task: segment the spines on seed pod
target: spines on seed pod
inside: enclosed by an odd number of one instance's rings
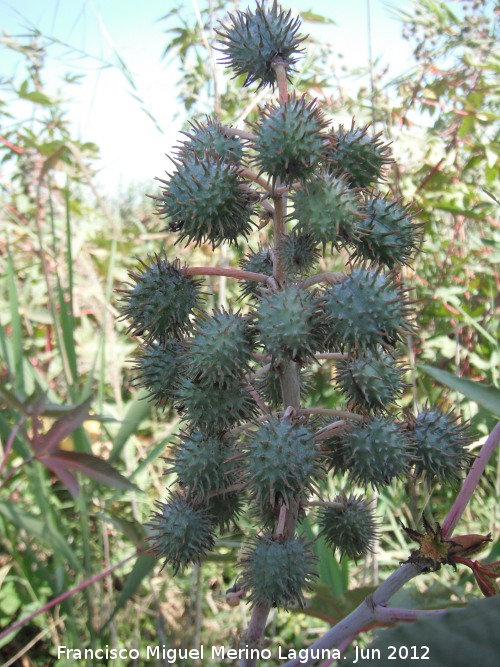
[[[243,143],[239,137],[235,136],[228,136],[222,131],[222,127],[220,122],[208,116],[204,123],[197,121],[190,123],[190,130],[184,133],[187,137],[187,141],[183,141],[178,151],[179,158],[190,154],[194,154],[201,160],[205,158],[205,153],[214,154],[226,162],[239,164],[243,157],[244,148]]]
[[[210,317],[206,315],[199,316],[195,322],[192,337],[186,342],[185,369],[187,375],[201,385],[209,387],[215,384],[222,385],[229,381],[243,379],[244,375],[249,369],[249,363],[252,357],[255,334],[251,326],[249,317],[223,309],[216,309]]]
[[[313,438],[313,434],[304,424],[294,424],[288,421],[271,417],[250,435],[245,446],[245,455],[242,467],[243,476],[251,496],[260,508],[275,507],[282,501],[287,505],[291,499],[299,500],[307,496],[315,487],[316,479],[321,476],[321,469],[319,465],[317,448]]]
[[[372,193],[365,197],[361,209],[363,216],[358,220],[357,227],[358,235],[352,240],[355,248],[353,259],[371,260],[376,261],[390,268],[409,264],[420,246],[422,234],[422,227],[413,222],[412,204],[404,205],[400,199],[391,199],[387,196]]]
[[[342,281],[333,285],[324,292],[324,309],[328,333],[327,344],[338,345],[343,349],[354,351],[362,350],[393,349],[396,343],[407,333],[413,331],[409,319],[409,305],[406,300],[404,291],[392,275],[371,268],[357,267]]]
[[[339,247],[357,236],[356,227],[361,216],[359,195],[349,187],[345,176],[322,171],[292,194],[291,198],[294,208],[293,216],[298,222],[296,229],[301,233],[306,233],[310,235],[314,242],[323,246],[323,250],[328,246]]]
[[[256,152],[255,161],[262,173],[267,173],[273,183],[280,179],[282,183],[291,184],[295,181],[307,179],[317,168],[321,160],[324,141],[324,130],[327,124],[315,101],[309,101],[304,97],[291,96],[288,102],[279,106],[268,104],[264,109],[260,120],[255,127],[256,137],[252,144]]]
[[[257,2],[255,12],[248,10],[246,12],[238,11],[234,14],[229,14],[228,26],[222,25],[217,32],[221,45],[219,49],[223,54],[221,62],[233,70],[236,76],[245,75],[244,87],[256,82],[259,88],[269,85],[273,87],[276,83],[276,76],[274,65],[277,59],[284,65],[288,77],[303,50],[299,46],[303,39],[297,35],[301,23],[298,18],[292,18],[290,11],[284,13],[275,0],[271,7],[265,7],[263,3]]]
[[[271,248],[260,246],[257,251],[250,251],[240,262],[240,266],[243,270],[251,272],[260,273],[269,276],[273,275],[273,256]],[[247,280],[242,283],[241,294],[242,297],[257,297],[262,286],[261,284],[251,280]]]
[[[226,431],[236,425],[250,420],[258,414],[258,407],[251,395],[249,389],[245,383],[238,379],[229,380],[222,384],[215,384],[211,385],[201,384],[194,379],[186,377],[180,383],[176,391],[176,406],[179,411],[189,423],[191,428],[196,428],[208,433],[216,433]]]
[[[328,135],[329,146],[325,154],[325,160],[328,170],[332,172],[344,172],[351,186],[357,188],[366,188],[378,182],[383,178],[385,166],[394,161],[390,156],[390,148],[381,141],[382,132],[370,137],[369,133],[370,125],[362,127],[357,127],[353,119],[351,128],[347,130],[341,125],[337,132],[331,131]]]
[[[338,550],[340,554],[356,561],[365,556],[371,551],[377,535],[377,526],[371,504],[367,499],[360,496],[348,495],[341,493],[336,497],[332,503],[328,503],[319,510],[320,535],[324,536],[326,542],[334,551]]]
[[[457,417],[450,412],[444,412],[438,409],[432,409],[426,408],[415,417],[408,414],[405,423],[405,429],[415,444],[415,471],[417,475],[421,475],[431,482],[439,481],[440,482],[455,483],[460,479],[462,472],[471,461],[472,457],[466,447],[473,441],[466,425],[457,423]]]
[[[280,290],[263,292],[256,313],[256,325],[259,340],[265,346],[265,351],[276,359],[289,358],[298,361],[304,360],[311,357],[322,347],[324,334],[322,327],[320,302],[316,294],[303,289],[297,285],[291,284]]]
[[[185,275],[178,260],[171,262],[155,254],[148,265],[140,260],[141,266],[138,272],[130,272],[129,276],[136,284],[129,283],[129,289],[120,289],[122,303],[121,310],[121,318],[130,320],[129,331],[136,335],[143,336],[146,342],[163,344],[170,338],[181,338],[191,327],[191,317],[194,311],[201,303],[201,281]]]
[[[197,431],[181,432],[179,439],[174,445],[171,456],[165,459],[169,466],[166,470],[166,474],[175,474],[177,478],[177,483],[184,489],[189,500],[207,502],[211,492],[222,492],[235,480],[234,465],[227,461],[231,454],[232,441],[223,435],[208,434]]]
[[[195,507],[186,500],[185,496],[179,493],[171,494],[167,503],[156,502],[157,509],[148,525],[152,532],[149,542],[152,550],[158,558],[163,559],[165,565],[171,565],[175,574],[192,563],[199,563],[204,556],[213,549],[215,542],[213,532],[213,524],[212,519],[207,509],[201,506]]]
[[[402,394],[404,386],[402,379],[406,369],[400,366],[392,355],[381,352],[376,353],[368,351],[357,356],[347,357],[337,362],[335,380],[340,390],[345,396],[347,400],[370,412],[386,412],[389,407],[394,404]]]
[[[310,233],[301,233],[294,230],[290,235],[283,235],[278,246],[277,253],[283,271],[290,276],[295,277],[300,275],[302,276],[312,269],[318,261],[320,254],[317,242]]]
[[[253,606],[264,604],[279,608],[288,609],[296,605],[303,607],[305,603],[304,592],[310,589],[313,581],[317,575],[314,568],[315,558],[309,547],[299,538],[283,541],[276,540],[270,535],[266,534],[255,538],[247,545],[241,562],[242,570],[242,584],[249,592],[248,599]]]
[[[411,441],[407,438],[403,430],[389,418],[381,417],[376,417],[363,424],[353,424],[350,429],[342,433],[342,440],[343,454],[349,476],[356,483],[363,487],[371,486],[376,489],[390,484],[393,479],[401,478],[409,472],[410,465],[413,461],[413,450]]]
[[[182,342],[174,339],[168,339],[161,345],[154,343],[142,347],[141,354],[136,357],[136,363],[134,367],[135,376],[131,382],[136,386],[144,387],[147,391],[151,400],[157,407],[164,409],[173,403],[175,396],[175,389],[182,375],[183,361],[182,355],[184,348]]]
[[[240,179],[238,167],[224,160],[214,153],[207,152],[200,158],[194,153],[188,153],[175,162],[176,170],[168,180],[159,180],[163,184],[162,195],[157,199],[157,213],[167,220],[167,229],[179,233],[178,241],[193,242],[198,245],[206,242],[211,244],[214,248],[224,242],[236,244],[240,236],[247,238],[252,228],[250,217],[253,212],[253,204],[258,198]]]

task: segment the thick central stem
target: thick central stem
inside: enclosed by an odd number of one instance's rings
[[[279,289],[286,283],[287,277],[282,265],[278,249],[282,238],[286,233],[286,221],[287,193],[280,189],[281,184],[278,179],[273,189],[272,195],[274,207],[274,240],[273,277]],[[296,410],[300,410],[300,381],[298,364],[290,359],[281,359],[278,368],[283,399],[284,409],[291,407]],[[257,647],[264,633],[271,605],[267,603],[255,605],[245,636],[244,641],[250,648]],[[295,535],[299,506],[297,501],[290,500],[284,519],[284,524],[281,524],[281,514],[275,529],[275,535],[281,539],[292,539]],[[288,100],[288,87],[285,64],[281,61],[277,61],[274,65],[279,91],[279,101],[281,105],[286,104]],[[257,663],[255,658],[243,657],[240,662],[240,667],[255,667]]]

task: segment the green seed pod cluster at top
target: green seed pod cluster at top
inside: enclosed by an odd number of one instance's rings
[[[217,535],[233,529],[243,515],[256,529],[243,548],[239,568],[249,603],[258,607],[301,605],[316,576],[311,546],[301,534],[301,519],[310,513],[318,519],[320,534],[332,551],[356,561],[368,555],[377,536],[372,493],[410,476],[444,484],[458,479],[469,462],[469,436],[449,412],[427,407],[414,418],[397,419],[398,403],[405,391],[402,345],[415,329],[412,305],[401,280],[401,267],[410,264],[421,243],[422,229],[415,221],[415,207],[382,191],[386,169],[391,161],[389,146],[367,126],[335,127],[317,101],[287,89],[301,53],[300,21],[278,7],[257,2],[255,10],[238,11],[216,30],[223,63],[248,86],[278,88],[279,98],[260,109],[257,120],[243,131],[210,118],[192,122],[176,152],[173,172],[161,181],[157,210],[176,240],[190,246],[206,245],[207,254],[223,244],[233,247],[222,270],[214,260],[210,267],[182,267],[179,260],[156,256],[141,264],[121,293],[123,318],[129,321],[129,332],[141,339],[134,371],[134,385],[143,387],[158,408],[178,411],[184,425],[167,456],[167,475],[175,479],[169,496],[160,503],[148,527],[152,549],[175,572],[199,561],[217,546]],[[239,282],[239,303],[204,311],[203,274],[227,275]],[[314,392],[311,367],[331,368],[334,409],[322,409],[320,419],[310,407]],[[321,501],[326,475],[344,490],[331,501]],[[334,273],[327,269],[333,252],[345,261],[345,270]]]

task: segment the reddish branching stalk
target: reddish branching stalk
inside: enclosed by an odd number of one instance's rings
[[[365,628],[375,622],[393,623],[400,622],[411,622],[423,615],[443,615],[447,610],[435,610],[431,612],[423,610],[400,609],[387,607],[388,600],[409,581],[421,573],[421,568],[411,563],[407,563],[393,573],[377,589],[372,595],[368,596],[362,604],[344,619],[338,623],[308,649],[311,655],[322,649],[331,649],[343,645],[348,638],[353,638]],[[500,444],[500,421],[490,434],[483,446],[456,499],[442,525],[443,535],[450,536],[478,485],[481,476],[495,449]],[[311,665],[316,659],[302,657],[285,663],[282,667],[295,667]]]
[[[478,485],[485,468],[495,449],[500,444],[500,421],[494,428],[486,440],[472,466],[466,478],[462,487],[441,527],[442,533],[444,539],[450,538],[474,492]]]
[[[261,282],[265,284],[272,284],[272,277],[263,274],[252,272],[230,267],[217,267],[195,266],[190,266],[183,269],[184,276],[204,275],[223,276],[243,280],[252,280],[257,282]]]

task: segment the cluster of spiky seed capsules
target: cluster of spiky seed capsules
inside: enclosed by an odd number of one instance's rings
[[[241,284],[242,309],[203,311],[202,268],[196,271],[160,255],[148,259],[122,292],[122,316],[130,321],[130,331],[143,338],[143,349],[136,362],[137,380],[160,408],[174,406],[186,422],[170,455],[168,471],[176,474],[176,486],[159,506],[150,524],[154,551],[176,571],[200,559],[216,545],[216,535],[232,529],[246,510],[257,531],[243,549],[241,582],[253,604],[285,607],[300,602],[315,573],[311,548],[300,536],[300,520],[316,504],[319,532],[333,549],[357,561],[369,552],[377,530],[372,506],[360,490],[378,489],[410,474],[441,481],[454,481],[468,460],[466,434],[449,413],[427,408],[412,418],[397,419],[393,409],[403,391],[404,372],[395,347],[412,330],[411,305],[398,279],[401,266],[410,263],[421,241],[421,229],[414,221],[412,207],[378,190],[386,166],[391,162],[389,148],[366,127],[333,128],[314,100],[287,92],[287,81],[300,53],[299,22],[274,4],[269,9],[257,3],[255,11],[238,12],[218,31],[224,63],[236,73],[261,87],[279,85],[279,102],[266,105],[250,132],[227,128],[212,119],[193,123],[174,160],[175,170],[163,181],[157,207],[168,228],[187,244],[235,244],[248,239],[255,225],[272,227],[268,243],[249,252],[232,274]],[[335,385],[345,398],[345,411],[325,411],[321,423],[313,410],[302,410],[299,401],[308,385],[307,366],[321,359],[335,359]],[[346,489],[323,506],[316,497],[330,471],[345,476]],[[345,274],[318,271],[320,259],[336,249],[348,258]]]

